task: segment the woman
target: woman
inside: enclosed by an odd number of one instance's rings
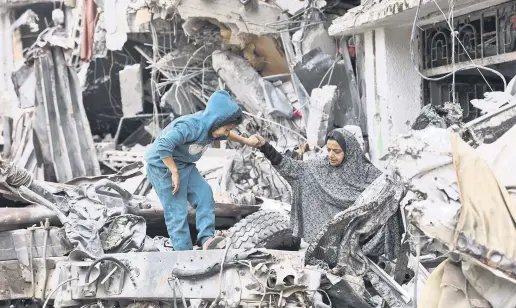
[[[362,192],[377,178],[382,174],[365,156],[356,138],[348,131],[344,129],[335,129],[328,134],[327,139],[328,158],[305,161],[299,161],[283,156],[261,137],[259,137],[262,144],[260,150],[271,163],[281,176],[285,178],[292,188],[292,201],[291,224],[294,235],[302,238],[309,243],[313,241],[322,227],[338,214],[353,205]]]

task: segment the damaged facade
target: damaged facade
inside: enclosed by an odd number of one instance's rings
[[[514,77],[512,71],[514,60],[512,45],[515,35],[512,18],[514,2],[510,1],[453,1],[451,7],[449,1],[415,1],[366,1],[334,20],[329,28],[329,34],[338,37],[349,37],[356,35],[357,57],[363,57],[362,67],[357,72],[361,81],[365,86],[368,126],[368,133],[372,159],[377,160],[388,152],[388,148],[397,134],[407,132],[413,124],[422,106],[429,104],[438,106],[455,99],[463,109],[464,121],[468,122],[478,117],[481,113],[472,100],[477,99],[483,100],[486,92],[503,91],[505,81],[491,71],[473,66],[484,66],[499,71],[507,81]],[[451,85],[451,78],[440,78],[456,71],[454,90]],[[452,23],[455,30],[456,38],[454,47],[448,20]],[[419,15],[415,25],[414,17],[420,4]],[[418,74],[414,67],[418,67],[422,77]],[[411,43],[414,49],[412,55],[410,49]],[[498,97],[494,100],[502,100],[507,99]]]
[[[0,307],[292,307],[514,307],[515,251],[506,238],[516,233],[513,178],[510,173],[516,117],[513,65],[515,1],[339,0],[324,1],[248,0],[75,0],[57,1],[15,0],[0,2],[0,29],[2,33],[0,95],[2,129],[0,171]],[[174,119],[203,110],[213,92],[228,90],[243,110],[246,118],[236,129],[241,136],[259,134],[285,156],[301,162],[326,157],[327,133],[341,127],[354,135],[361,149],[383,173],[348,207],[325,224],[310,244],[295,236],[291,226],[293,189],[262,153],[230,141],[215,142],[195,165],[214,193],[215,228],[229,243],[224,250],[174,251],[164,223],[164,209],[146,176],[143,160],[146,149]],[[196,209],[189,206],[187,221],[195,238]]]

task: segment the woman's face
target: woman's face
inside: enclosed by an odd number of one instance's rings
[[[327,141],[328,157],[330,165],[336,167],[340,165],[343,161],[345,156],[344,150],[341,148],[337,141],[331,139]]]

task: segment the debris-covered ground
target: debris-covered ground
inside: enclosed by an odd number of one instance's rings
[[[350,307],[354,308],[409,307],[516,307],[516,251],[513,244],[516,237],[516,183],[511,160],[516,154],[516,105],[512,80],[505,91],[486,92],[485,98],[470,101],[483,115],[465,124],[459,103],[426,104],[407,132],[398,136],[378,165],[383,173],[347,208],[328,221],[311,243],[297,237],[291,228],[292,206],[296,201],[291,187],[260,151],[229,141],[215,142],[195,165],[214,191],[216,232],[227,239],[226,249],[174,251],[165,226],[163,208],[146,176],[143,155],[164,127],[178,117],[204,110],[210,95],[220,88],[229,92],[243,109],[246,118],[235,130],[246,137],[259,133],[286,156],[300,162],[326,157],[327,132],[342,127],[353,134],[366,155],[369,149],[363,88],[358,79],[360,69],[353,38],[336,39],[327,33],[331,21],[359,5],[361,1],[223,0],[86,0],[15,6],[21,13],[10,27],[20,46],[11,80],[16,96],[3,95],[1,101],[11,112],[3,112],[0,170],[0,307]],[[195,208],[189,207],[188,222],[195,238]]]

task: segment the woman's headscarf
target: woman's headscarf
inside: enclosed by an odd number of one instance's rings
[[[354,135],[345,129],[341,128],[331,131],[328,135],[328,139],[333,139],[338,142],[340,146],[344,151],[344,160],[340,165],[335,167],[330,165],[327,158],[322,159],[311,163],[307,162],[307,167],[312,175],[320,192],[325,195],[326,201],[339,208],[345,209],[352,205],[364,190],[377,178],[381,175],[381,171],[376,168],[366,157]]]

